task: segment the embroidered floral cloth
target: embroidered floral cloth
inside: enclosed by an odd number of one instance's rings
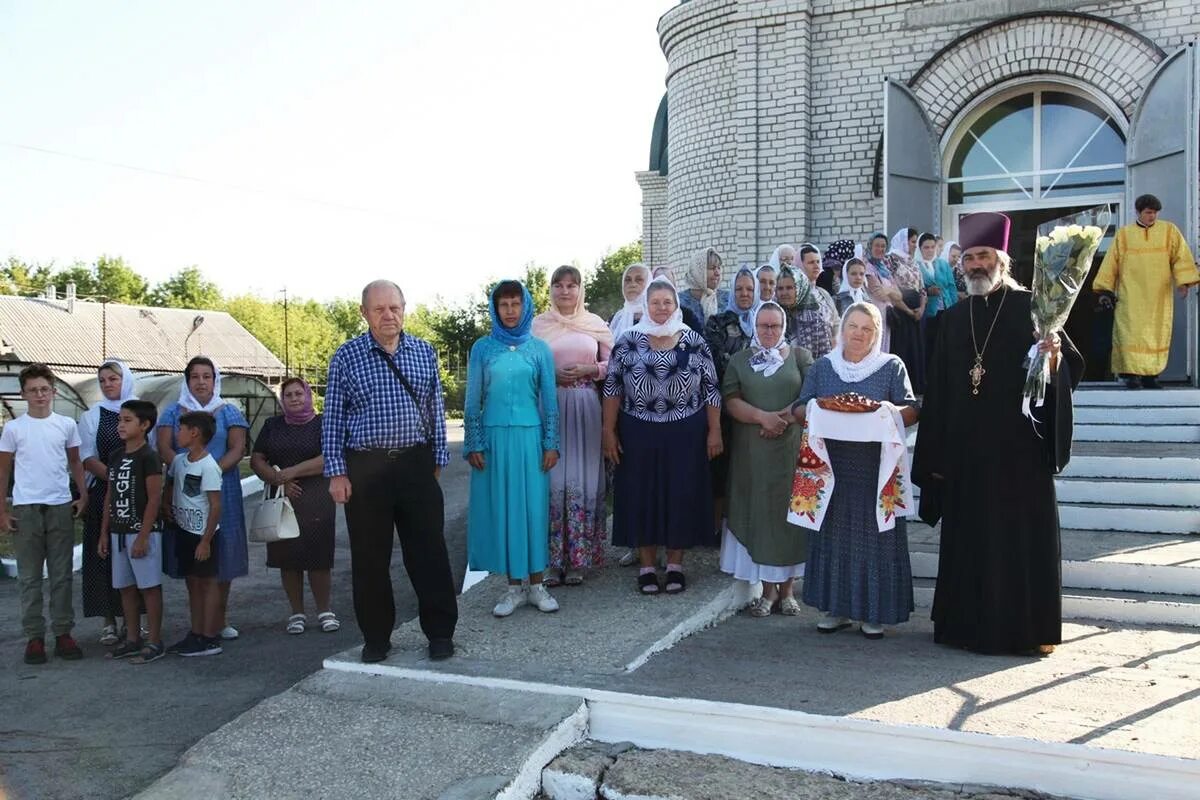
[[[830,411],[820,408],[815,398],[808,402],[800,450],[796,466],[787,521],[799,526],[820,531],[835,481],[826,446],[826,439],[861,442],[881,442],[881,454],[875,510],[880,531],[892,530],[897,516],[911,516],[914,508],[904,424],[898,408],[886,402],[877,410],[867,413],[854,413]]]

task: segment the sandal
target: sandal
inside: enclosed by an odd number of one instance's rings
[[[553,588],[561,585],[562,581],[561,573],[556,570],[552,571],[547,571],[544,575],[542,584],[549,588]]]
[[[317,614],[317,622],[320,624],[322,632],[329,633],[337,632],[340,628],[340,622],[333,611],[326,611]]]
[[[649,572],[639,575],[637,582],[639,588],[639,592],[644,595],[655,595],[659,593],[660,589],[657,574],[653,572]]]
[[[780,602],[780,613],[786,616],[800,616],[802,612],[800,605],[794,596],[789,595],[783,598]]]
[[[99,643],[104,646],[113,646],[118,644],[120,640],[117,633],[117,628],[115,624],[110,625],[106,625],[102,628],[101,635],[99,639]]]
[[[566,572],[563,579],[563,583],[567,586],[578,586],[582,584],[584,579],[581,572],[575,570],[571,570]]]
[[[686,579],[684,573],[671,570],[666,573],[665,590],[666,594],[677,594],[683,592],[686,587]]]
[[[296,614],[292,614],[288,619],[286,630],[287,634],[296,635],[303,634],[306,629],[307,618],[305,614],[300,613]]]
[[[115,648],[107,656],[114,659],[119,659],[134,655],[140,652],[143,646],[141,641],[133,642],[125,639]]]
[[[770,616],[775,602],[763,596],[759,596],[749,605],[749,613],[752,617],[763,618]]]
[[[147,664],[165,657],[165,649],[162,643],[146,643],[138,655],[131,659],[129,663],[136,664]]]

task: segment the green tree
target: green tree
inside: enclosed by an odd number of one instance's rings
[[[631,264],[642,261],[643,253],[641,240],[624,245],[618,249],[605,255],[593,271],[585,277],[585,288],[587,305],[589,310],[607,320],[624,305],[621,282],[624,270]]]
[[[55,272],[52,279],[60,298],[66,295],[68,284],[75,283],[76,293],[79,297],[94,297],[99,293],[97,280],[92,268],[82,262],[78,262],[69,267]]]
[[[331,301],[325,304],[326,311],[343,336],[344,341],[359,335],[365,332],[367,325],[360,312],[360,304],[358,300],[346,298]]]
[[[124,263],[123,258],[101,255],[96,262],[94,270],[97,286],[96,294],[103,296],[112,302],[134,305],[146,304],[149,287],[148,281],[133,269]]]
[[[198,266],[190,266],[181,270],[165,281],[157,285],[151,293],[149,299],[151,305],[180,308],[211,309],[219,309],[222,304],[222,296],[218,286],[205,278]]]
[[[549,288],[549,275],[546,269],[538,267],[531,262],[525,266],[524,284],[530,293],[534,303],[534,314],[539,314],[547,309],[550,301]]]
[[[43,290],[45,286],[52,282],[54,270],[52,265],[43,265],[27,263],[11,255],[0,267],[0,294],[15,295],[25,295],[37,293]]]

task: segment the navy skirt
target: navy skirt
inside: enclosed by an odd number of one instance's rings
[[[618,435],[623,451],[614,475],[613,545],[626,547],[655,546],[678,549],[715,545],[712,490],[707,453],[707,414],[702,410],[682,420],[671,422],[644,422],[621,411],[618,421]]]

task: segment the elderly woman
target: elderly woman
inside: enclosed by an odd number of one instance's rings
[[[624,302],[623,307],[614,314],[609,323],[609,327],[614,341],[639,321],[644,313],[644,290],[651,277],[649,268],[641,262],[636,262],[625,269],[622,275],[621,285]]]
[[[532,334],[549,345],[555,365],[560,436],[560,459],[550,473],[549,571],[543,583],[553,586],[560,582],[569,586],[582,584],[584,571],[603,565],[607,531],[606,482],[604,457],[601,452],[601,409],[596,385],[604,380],[613,339],[610,329],[600,317],[586,310],[581,274],[574,266],[560,266],[551,276],[551,307],[532,321]]]
[[[681,307],[694,313],[703,327],[709,317],[717,313],[726,305],[728,292],[719,290],[722,274],[723,260],[718,251],[710,246],[696,254],[683,278],[684,289],[679,293]]]
[[[791,244],[780,244],[773,252],[767,262],[777,273],[784,268],[794,266],[796,255],[796,249]]]
[[[705,323],[701,321],[699,316],[689,308],[682,306],[680,308],[684,324],[697,333],[703,335],[705,328]],[[665,266],[660,266],[653,269],[651,279],[663,278],[674,286],[675,282],[670,268]],[[643,306],[644,304],[644,294],[643,296]]]
[[[683,323],[675,288],[668,280],[654,279],[647,288],[647,315],[614,345],[604,386],[603,417],[603,448],[605,456],[616,465],[615,478],[613,544],[639,548],[640,568],[637,588],[644,594],[656,594],[662,589],[671,594],[684,591],[686,584],[682,563],[685,549],[711,541],[713,507],[707,461],[721,454],[720,401],[715,370],[707,343]],[[667,567],[664,586],[660,587],[656,571],[657,548],[666,547]]]
[[[728,520],[722,535],[720,569],[741,580],[764,585],[762,594],[749,609],[754,617],[767,617],[775,607],[788,616],[799,615],[800,607],[793,595],[793,578],[803,575],[807,546],[806,537],[780,513],[788,503],[802,427],[793,424],[790,402],[798,395],[813,359],[806,349],[789,345],[783,333],[786,325],[784,309],[773,301],[760,305],[754,317],[754,337],[750,347],[732,356],[720,387],[727,413],[732,419]]]
[[[123,444],[116,430],[121,403],[134,398],[135,382],[133,374],[123,362],[111,358],[98,368],[97,377],[102,399],[83,414],[79,421],[80,454],[87,477],[89,499],[85,518],[82,558],[82,599],[84,616],[104,618],[99,642],[105,646],[117,645],[126,636],[116,628],[116,617],[122,614],[121,597],[112,587],[112,565],[109,558],[101,558],[97,550],[107,490],[109,457]]]
[[[340,622],[331,608],[331,575],[335,546],[335,505],[329,490],[329,479],[323,476],[324,459],[321,447],[322,416],[315,411],[312,388],[300,377],[285,379],[281,387],[282,415],[269,418],[255,440],[250,464],[253,472],[268,485],[282,487],[295,512],[300,534],[298,538],[267,543],[266,565],[280,570],[281,582],[292,611],[285,628],[288,634],[304,634],[308,621],[304,608],[303,584],[306,571],[317,612],[316,621],[323,632],[332,633],[340,629]]]
[[[508,587],[492,611],[495,617],[507,617],[527,601],[546,613],[558,611],[559,605],[542,583],[549,557],[548,542],[550,495],[549,473],[558,462],[559,416],[553,356],[547,343],[532,336],[533,302],[528,290],[518,281],[504,280],[494,288],[489,306],[492,323],[492,334],[476,341],[470,352],[464,413],[464,455],[471,467],[467,536],[469,568],[508,576]],[[528,578],[528,592],[522,586]]]
[[[891,352],[899,356],[905,365],[916,393],[922,393],[924,388],[924,341],[921,326],[925,314],[928,297],[920,270],[914,263],[911,255],[916,251],[917,231],[911,228],[901,228],[894,236],[888,253],[889,265],[893,280],[900,293],[900,302],[893,302],[889,325],[891,332]]]
[[[819,530],[811,530],[802,601],[826,613],[817,628],[829,634],[858,621],[863,635],[874,640],[883,636],[883,626],[905,622],[914,607],[910,560],[904,518],[896,515],[891,528],[882,531],[876,509],[884,502],[878,484],[882,458],[880,441],[825,440],[834,485]],[[916,423],[918,412],[903,362],[897,356],[882,353],[879,346],[882,323],[878,310],[871,303],[852,304],[844,314],[839,346],[811,367],[793,411],[797,421],[803,422],[808,400],[853,393],[896,407],[905,427]],[[811,457],[809,449],[801,453],[801,463]]]
[[[815,357],[823,356],[831,350],[833,345],[832,333],[811,281],[803,270],[795,271],[790,267],[783,267],[780,272],[776,288],[776,301],[783,309],[787,319],[787,330],[785,337],[788,343],[806,349]]]
[[[753,315],[760,303],[756,295],[756,282],[754,272],[742,267],[734,277],[732,292],[726,309],[710,318],[705,328],[704,339],[709,348],[716,370],[718,382],[722,378],[727,364],[733,355],[748,346],[753,336]]]
[[[248,555],[239,464],[245,454],[249,424],[240,410],[221,397],[221,374],[214,362],[206,356],[196,356],[189,361],[184,370],[184,379],[178,402],[172,405],[159,417],[156,436],[158,453],[167,468],[178,454],[185,452],[184,448],[177,447],[175,438],[179,427],[179,416],[189,411],[203,411],[213,415],[216,424],[215,433],[207,446],[208,453],[216,460],[222,471],[221,510],[218,532],[218,582],[220,594],[221,639],[237,639],[239,632],[227,620],[228,597],[233,579],[248,574]],[[163,541],[166,572],[173,577],[179,577],[173,549],[174,537],[165,537]]]

